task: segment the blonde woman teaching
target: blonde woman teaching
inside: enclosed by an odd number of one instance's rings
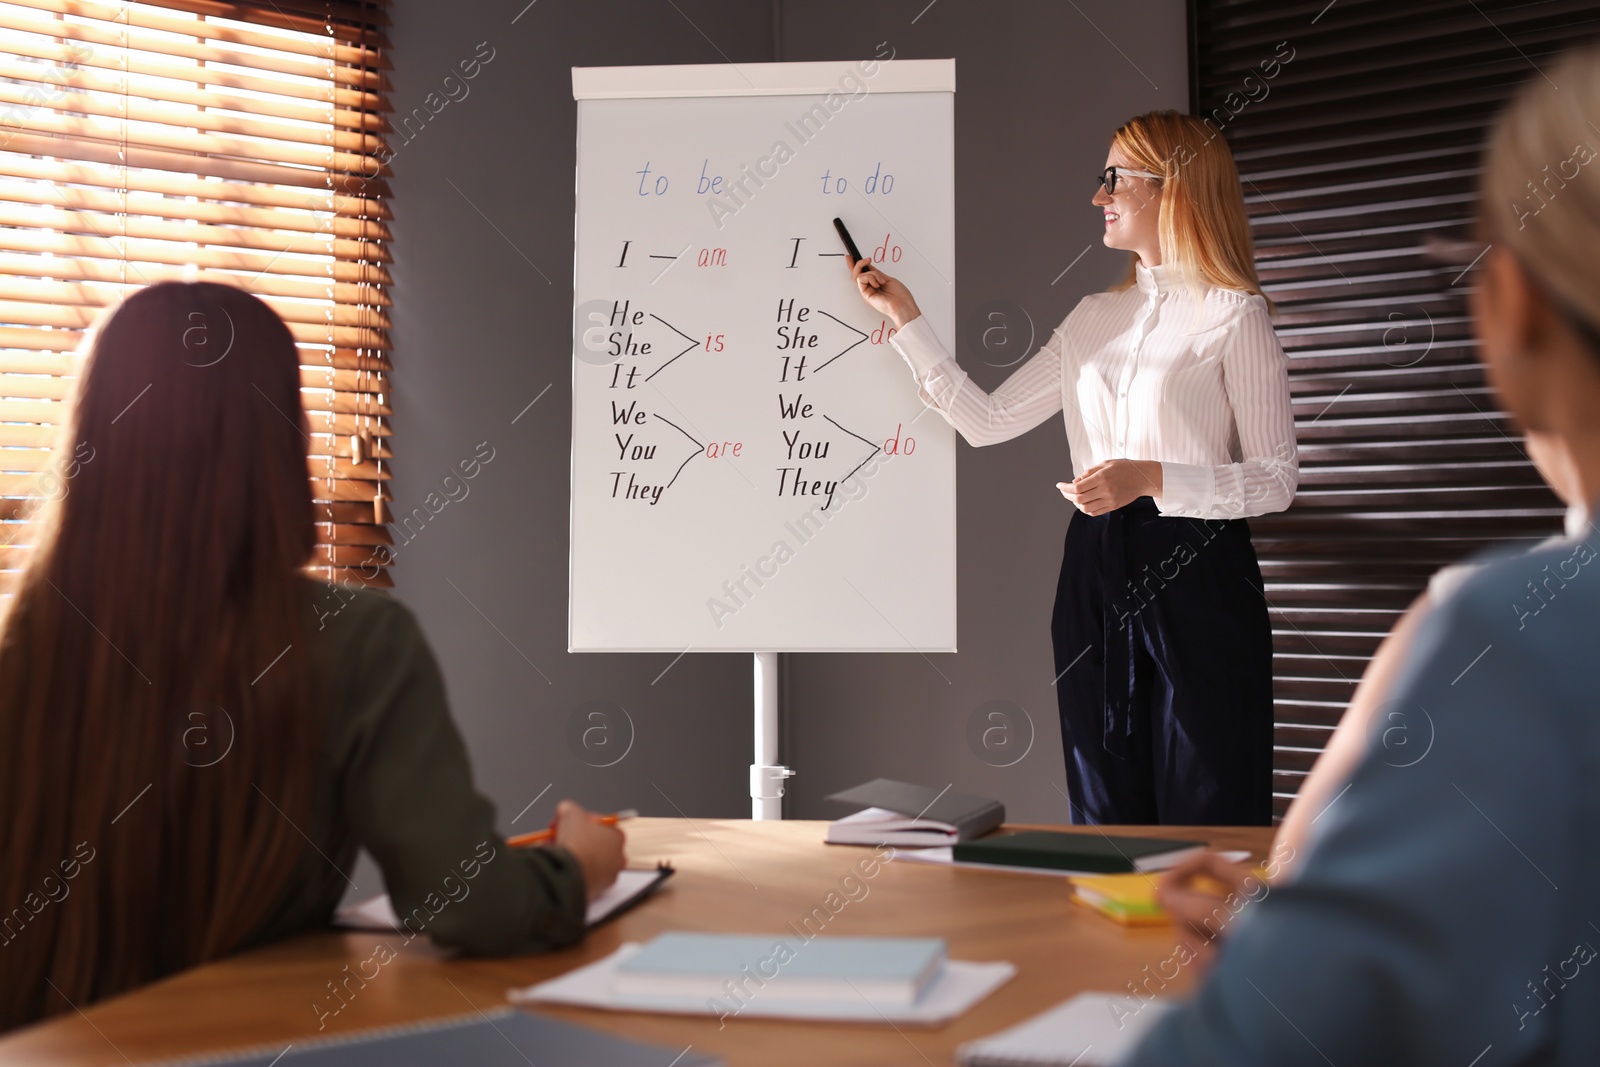
[[[1287,508],[1297,487],[1298,467],[1284,353],[1269,322],[1270,305],[1259,288],[1238,173],[1227,145],[1195,117],[1160,110],[1127,120],[1115,133],[1092,201],[1105,215],[1104,245],[1133,253],[1123,282],[1082,300],[1038,351],[991,394],[973,384],[922,317],[910,290],[863,259],[851,264],[862,299],[899,328],[891,342],[910,365],[920,396],[976,447],[1012,439],[1060,412],[1068,438],[1075,476],[1054,484],[1079,513],[1068,524],[1052,620],[1056,683],[1073,822],[1269,825],[1272,745],[1271,637],[1262,579],[1245,519]]]

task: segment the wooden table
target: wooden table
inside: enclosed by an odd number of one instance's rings
[[[1180,935],[1171,927],[1127,929],[1069,901],[1065,881],[1044,876],[949,868],[893,859],[854,887],[840,884],[872,850],[823,845],[825,823],[640,819],[627,824],[631,867],[669,860],[678,872],[657,896],[561,953],[490,960],[446,960],[420,937],[408,945],[394,934],[319,932],[187,972],[0,1039],[0,1063],[123,1065],[242,1046],[278,1044],[502,1006],[507,989],[544,980],[610,953],[624,941],[642,941],[669,929],[783,934],[836,892],[825,934],[943,936],[953,959],[1013,961],[1019,974],[967,1014],[940,1028],[858,1024],[822,1024],[741,1018],[653,1015],[539,1006],[541,1012],[678,1049],[690,1044],[736,1065],[950,1064],[956,1045],[1015,1023],[1081,990],[1121,991],[1171,957]],[[1119,828],[1119,833],[1201,837],[1217,848],[1248,850],[1261,860],[1271,844],[1268,828],[1202,828],[1179,832],[1166,828]],[[373,957],[382,941],[397,954],[319,1031],[317,1005],[334,1005],[328,986]],[[1183,992],[1192,981],[1185,967],[1164,992]]]

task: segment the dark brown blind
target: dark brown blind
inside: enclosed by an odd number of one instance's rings
[[[1288,512],[1251,520],[1275,633],[1275,808],[1280,817],[1330,735],[1376,646],[1438,567],[1498,542],[1531,541],[1559,531],[1563,509],[1525,457],[1520,433],[1499,409],[1477,363],[1465,299],[1475,274],[1429,260],[1421,247],[1428,235],[1469,239],[1481,145],[1499,104],[1565,46],[1600,29],[1600,7],[1591,0],[1462,3],[1457,0],[1190,0],[1191,108],[1231,145],[1239,165],[1264,289],[1278,305],[1277,334],[1289,355],[1301,466],[1300,490]]]
[[[54,455],[84,331],[107,306],[145,284],[172,279],[217,281],[252,291],[283,316],[299,346],[304,401],[311,437],[308,460],[319,530],[315,572],[326,578],[390,586],[378,547],[392,543],[388,529],[388,212],[382,170],[385,102],[380,11],[373,2],[162,0],[138,4],[95,0],[0,1],[0,595],[8,589],[27,552],[27,531],[19,521],[34,496],[60,490],[71,460]]]

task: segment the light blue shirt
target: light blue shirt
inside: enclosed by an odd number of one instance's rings
[[[1199,995],[1166,1014],[1126,1064],[1253,1065],[1501,1067],[1508,1064],[1592,1065],[1600,1061],[1600,563],[1600,537],[1590,525],[1581,536],[1485,563],[1422,620],[1390,699],[1375,716],[1368,752],[1343,792],[1319,815],[1296,874],[1241,910]]]

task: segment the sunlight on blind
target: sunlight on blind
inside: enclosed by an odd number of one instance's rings
[[[247,5],[211,2],[125,3],[23,0],[0,5],[0,593],[10,589],[28,547],[24,515],[40,498],[71,492],[71,476],[83,458],[58,447],[83,333],[107,307],[139,287],[162,280],[203,280],[235,285],[263,298],[288,324],[301,350],[303,397],[311,432],[308,462],[319,525],[315,572],[328,579],[390,586],[380,547],[387,544],[389,451],[386,187],[381,179],[384,86],[371,4],[266,5],[246,23],[213,12],[245,13]]]

